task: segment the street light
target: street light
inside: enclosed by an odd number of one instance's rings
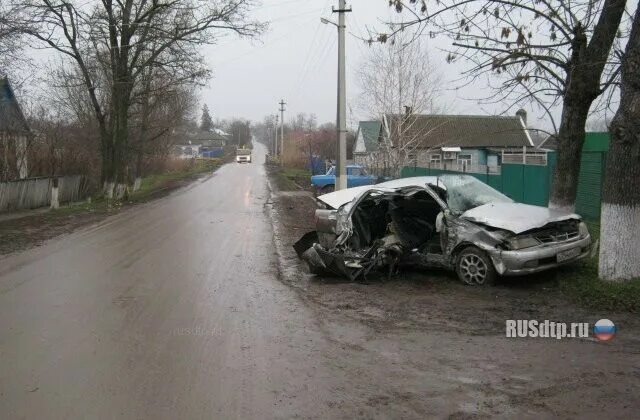
[[[321,23],[326,24],[331,24],[337,27],[338,25],[334,22],[324,17],[321,17],[320,19]]]

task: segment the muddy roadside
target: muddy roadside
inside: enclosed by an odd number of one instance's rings
[[[304,233],[314,229],[315,200],[311,194],[300,189],[285,190],[270,171],[272,195],[269,205],[274,224],[276,248],[280,261],[280,274],[283,282],[298,291],[301,298],[316,311],[319,323],[337,347],[331,358],[341,359],[342,367],[358,376],[345,398],[357,398],[366,401],[366,409],[383,409],[385,414],[412,417],[431,416],[460,418],[489,416],[562,417],[593,417],[599,414],[625,418],[640,407],[633,390],[640,382],[640,323],[636,314],[587,308],[576,303],[563,293],[560,286],[563,276],[570,276],[575,268],[570,266],[538,276],[504,280],[496,287],[472,287],[461,284],[453,274],[445,271],[405,271],[389,279],[382,277],[359,283],[310,275],[305,265],[298,260],[292,246]],[[622,330],[612,343],[600,343],[590,339],[506,339],[505,321],[518,319],[592,323],[603,318],[612,319]]]
[[[213,175],[224,162],[217,162],[189,172],[181,173],[171,173],[150,177],[144,181],[141,190],[122,200],[91,199],[84,202],[68,204],[54,210],[50,209],[38,209],[0,216],[0,255],[4,255],[30,249],[58,236],[71,233],[78,229],[96,224],[111,216],[118,214],[134,206],[162,198],[194,182],[204,180]]]

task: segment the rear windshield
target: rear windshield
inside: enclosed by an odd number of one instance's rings
[[[246,155],[251,155],[251,150],[249,149],[238,149],[237,151],[237,155],[243,156]]]

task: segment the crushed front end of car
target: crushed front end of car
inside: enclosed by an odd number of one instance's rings
[[[442,205],[431,191],[418,187],[409,187],[396,190],[388,189],[370,189],[362,193],[358,198],[336,210],[316,210],[316,231],[307,234],[293,246],[300,257],[307,262],[312,273],[336,275],[352,280],[367,276],[372,271],[383,272],[389,275],[393,274],[401,263],[418,260],[432,248],[441,249],[440,235],[436,231],[436,222],[442,211]]]
[[[591,237],[585,224],[579,220],[573,219],[565,221],[550,223],[540,228],[533,229],[519,234],[510,235],[498,249],[493,249],[489,251],[496,270],[501,275],[522,275],[535,273],[580,260],[590,255],[592,242]]]

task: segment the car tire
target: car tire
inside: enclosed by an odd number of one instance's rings
[[[320,191],[320,195],[327,194],[335,191],[335,186],[333,185],[327,185],[323,187],[322,187]]]
[[[463,249],[458,255],[456,259],[455,270],[460,280],[469,285],[483,286],[486,285],[494,285],[497,278],[497,273],[490,258],[485,252],[474,246],[470,246]]]

